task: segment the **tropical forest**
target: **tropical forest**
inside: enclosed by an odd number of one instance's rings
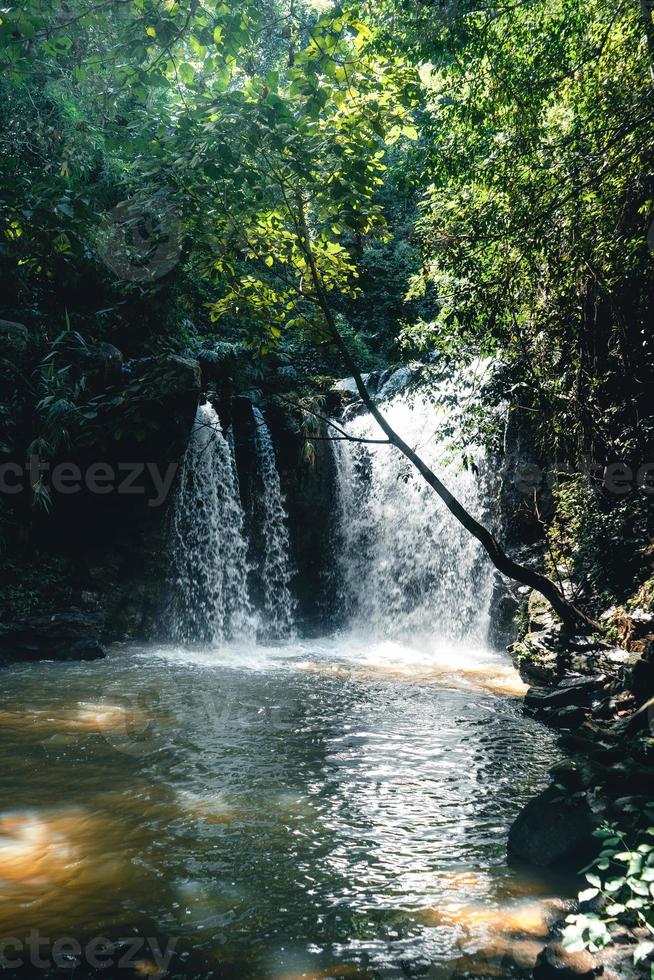
[[[4,0],[0,13],[0,974],[8,980],[210,980],[653,980],[654,957],[654,5],[646,0]]]

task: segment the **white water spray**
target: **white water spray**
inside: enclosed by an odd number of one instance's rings
[[[240,501],[233,457],[214,408],[207,402],[198,408],[189,443],[182,465],[172,517],[172,550],[173,590],[171,616],[171,631],[174,639],[183,642],[201,641],[218,644],[253,631],[253,621],[247,582],[247,543],[244,532],[244,516]]]
[[[339,543],[337,565],[341,602],[351,625],[382,637],[431,637],[485,644],[494,570],[477,542],[455,519],[409,461],[394,446],[335,441],[339,516]],[[459,472],[448,458],[449,443],[438,431],[446,419],[426,398],[404,394],[379,406],[391,425],[439,475],[467,509],[480,520],[486,516],[478,478],[470,471]],[[363,440],[384,438],[381,429],[368,413],[345,424],[347,434]]]
[[[253,406],[258,473],[260,480],[260,514],[263,545],[263,553],[261,561],[261,575],[265,616],[264,624],[265,632],[272,638],[287,638],[292,632],[295,603],[290,589],[291,573],[289,554],[288,518],[281,489],[275,452],[269,429],[260,411]]]

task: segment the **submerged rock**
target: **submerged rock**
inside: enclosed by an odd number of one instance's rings
[[[602,674],[592,676],[585,676],[563,678],[554,688],[534,687],[530,688],[524,699],[525,708],[537,714],[551,708],[585,707],[590,706],[593,700],[606,684],[606,677]]]
[[[426,957],[420,954],[404,957],[400,962],[400,966],[404,975],[410,978],[424,976],[430,972],[432,965],[432,961]]]
[[[586,951],[571,952],[558,943],[548,945],[539,955],[533,973],[533,980],[591,980],[595,977],[604,975],[604,967],[596,958]]]

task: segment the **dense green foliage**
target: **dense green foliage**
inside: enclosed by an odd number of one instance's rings
[[[530,439],[542,464],[576,466],[585,455],[601,465],[622,458],[636,469],[651,456],[654,349],[651,335],[652,257],[647,239],[653,203],[652,25],[649,10],[631,1],[526,0],[518,4],[354,2],[315,5],[301,0],[133,0],[30,2],[5,6],[0,21],[1,102],[0,253],[5,317],[28,326],[28,336],[3,355],[3,449],[19,457],[35,446],[46,452],[93,420],[94,397],[60,335],[73,332],[87,346],[109,340],[130,357],[177,350],[227,364],[231,383],[240,390],[311,389],[311,378],[343,371],[324,316],[328,306],[358,364],[367,369],[418,356],[456,365],[490,357],[496,370],[464,420],[465,441],[484,440],[497,451],[507,410]],[[652,532],[651,499],[641,486],[619,500],[574,478],[561,487],[550,542],[552,553],[595,591],[611,593],[620,577],[646,578],[644,550]],[[607,532],[615,544],[615,570],[598,571]],[[550,521],[554,509],[544,487],[536,487],[537,511]]]
[[[128,432],[139,448],[158,426],[139,400],[146,380],[150,402],[165,395],[167,355],[195,357],[222,394],[267,395],[284,409],[299,398],[315,406],[344,367],[335,332],[362,371],[421,359],[425,384],[458,373],[474,379],[469,396],[449,393],[447,426],[464,466],[481,442],[507,482],[505,447],[517,446],[541,468],[519,497],[514,524],[537,530],[547,573],[564,588],[566,578],[589,611],[653,608],[654,468],[638,483],[642,466],[654,462],[654,29],[649,2],[620,0],[242,0],[8,0],[0,12],[0,273],[0,461],[99,451]],[[654,856],[649,806],[626,831],[613,825],[599,832],[603,847],[580,898],[595,904],[569,920],[565,940],[574,949],[603,947],[613,921],[653,930]],[[45,590],[53,602],[72,602],[74,564],[53,552],[34,561],[37,521],[46,522],[52,500],[38,479],[28,500],[0,493],[1,620],[39,611]],[[627,464],[633,478],[616,491],[606,487],[605,466]],[[654,960],[653,943],[639,945],[636,958]],[[120,374],[121,357],[141,364]],[[307,457],[317,431],[308,420]]]
[[[584,872],[589,886],[578,894],[585,911],[568,915],[563,935],[563,945],[574,952],[584,949],[596,952],[612,941],[610,926],[616,923],[628,926],[645,928],[645,937],[654,934],[654,849],[652,820],[654,804],[649,802],[640,807],[633,803],[624,802],[624,816],[632,818],[627,830],[615,823],[606,823],[593,833],[602,845],[599,854]],[[649,958],[654,952],[654,942],[643,938],[633,949],[633,959],[636,964]],[[654,976],[654,962],[648,975]]]

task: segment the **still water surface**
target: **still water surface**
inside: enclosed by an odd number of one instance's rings
[[[149,936],[176,940],[171,976],[288,979],[299,977],[526,976],[559,903],[563,885],[506,866],[506,832],[522,803],[545,783],[547,768],[558,758],[553,734],[521,713],[522,684],[505,655],[464,648],[429,649],[343,636],[276,647],[180,650],[173,647],[116,647],[104,662],[21,665],[3,671],[0,704],[0,767],[5,777],[0,819],[0,936],[24,936],[37,927],[46,937]],[[144,975],[155,968],[146,956],[137,966]]]

